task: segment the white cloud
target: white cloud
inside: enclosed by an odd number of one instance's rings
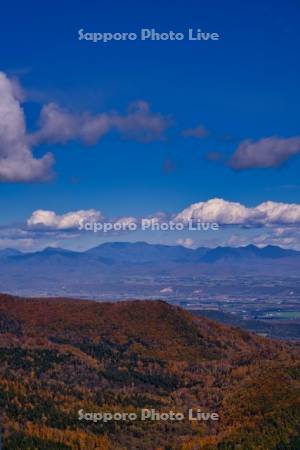
[[[262,226],[281,224],[291,225],[294,224],[300,224],[300,205],[268,201],[260,204],[255,207],[249,207],[237,202],[231,202],[217,198],[206,201],[193,204],[175,216],[175,220],[180,221],[198,220],[204,222],[216,222],[220,224],[229,225]]]
[[[127,216],[129,217],[121,217],[115,220],[115,222],[122,224],[122,225],[124,228],[128,227],[132,224],[137,224],[138,220],[138,219],[132,216]]]
[[[195,244],[195,241],[193,239],[189,238],[181,238],[183,239],[178,239],[176,242],[177,244],[188,248],[192,248]]]
[[[236,151],[232,156],[229,162],[229,165],[236,170],[240,170],[254,168],[271,168],[279,166],[295,155],[300,153],[300,136],[298,136],[287,138],[281,138],[274,136],[270,137],[264,138],[256,142],[250,140],[246,140],[241,143]]]
[[[88,210],[82,210],[71,212],[66,213],[61,215],[57,215],[54,211],[38,210],[34,211],[31,216],[27,221],[27,225],[30,227],[43,227],[48,229],[63,230],[75,229],[79,228],[81,221],[94,223],[100,221],[102,217],[101,212],[94,209]]]
[[[53,162],[53,158],[51,154],[47,154],[39,159],[34,158],[30,147],[27,142],[24,112],[20,104],[21,91],[16,83],[9,80],[3,72],[0,72],[0,181],[13,182],[18,182],[22,181],[27,182],[45,180],[51,178],[51,169]]]
[[[153,113],[148,103],[144,101],[138,101],[130,105],[126,114],[122,114],[115,112],[105,112],[98,114],[92,114],[88,112],[80,113],[74,113],[54,103],[45,104],[40,111],[39,127],[35,133],[27,134],[24,111],[21,105],[27,98],[26,93],[16,78],[9,79],[4,73],[0,71],[0,182],[21,182],[46,181],[52,178],[52,170],[54,159],[52,154],[48,153],[40,158],[33,156],[32,146],[48,143],[65,144],[75,139],[86,145],[92,145],[96,143],[105,135],[110,132],[116,132],[124,138],[145,142],[163,139],[165,131],[171,123],[169,118],[165,117],[158,113]]]
[[[173,217],[174,221],[180,222],[197,221],[202,222],[217,223],[221,225],[243,226],[248,228],[269,227],[280,229],[280,224],[291,227],[300,225],[300,204],[293,204],[278,202],[266,201],[254,207],[248,207],[240,203],[228,201],[218,198],[214,198],[204,202],[194,203]],[[78,228],[81,221],[93,223],[103,221],[104,217],[100,211],[95,209],[73,211],[60,215],[53,211],[40,209],[33,212],[31,216],[27,221],[27,226],[31,229],[35,228],[59,230],[69,230]],[[133,223],[138,224],[143,219],[133,216],[123,216],[104,220],[113,223],[118,222],[126,226]],[[154,224],[172,218],[163,212],[160,212],[155,214],[148,216],[147,220]],[[182,245],[193,245],[193,241],[188,238],[176,242]]]
[[[300,223],[300,204],[292,204],[267,201],[257,206],[256,210],[264,214],[266,218],[266,223],[273,224],[295,224]]]
[[[230,224],[234,225],[241,224],[248,222],[252,222],[258,219],[262,214],[256,212],[254,208],[248,208],[241,204],[236,202],[231,202],[216,198],[206,201],[193,204],[178,214],[174,219],[180,221],[197,220],[205,222],[216,222],[220,224]]]
[[[100,115],[93,117],[88,113],[79,114],[75,114],[64,108],[54,103],[50,103],[43,106],[40,115],[39,123],[40,127],[38,131],[33,134],[29,137],[30,142],[34,145],[46,142],[47,143],[57,143],[64,144],[72,140],[78,139],[87,144],[91,144],[95,142],[110,130],[111,124],[109,116],[104,113]]]
[[[54,103],[49,103],[42,108],[39,121],[40,129],[30,136],[29,140],[34,145],[42,143],[57,143],[64,144],[72,140],[78,140],[87,145],[92,145],[96,143],[106,134],[113,131],[119,132],[123,137],[140,141],[150,141],[162,139],[165,130],[171,124],[168,119],[157,113],[152,113],[148,103],[143,101],[139,101],[130,105],[127,115],[121,115],[115,112],[93,115],[88,112],[82,113],[74,113]]]
[[[36,244],[36,240],[28,238],[24,239],[16,239],[18,240],[12,239],[0,238],[0,250],[10,248],[16,249],[22,251],[29,251],[34,250],[39,248]]]
[[[291,249],[300,250],[300,231],[299,227],[295,227],[291,226],[292,227],[265,228],[262,232],[251,235],[243,233],[241,234],[235,234],[231,235],[229,239],[225,242],[223,244],[235,247],[243,246],[251,244],[255,245],[259,247],[264,247],[268,245],[272,245],[279,246],[284,248]]]

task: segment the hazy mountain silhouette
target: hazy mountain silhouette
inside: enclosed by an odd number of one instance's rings
[[[171,276],[177,278],[182,276],[187,278],[202,275],[229,275],[234,276],[238,274],[265,275],[298,275],[300,268],[300,252],[284,249],[274,246],[269,246],[261,248],[251,245],[237,248],[227,247],[218,247],[213,249],[202,247],[195,249],[186,248],[182,246],[174,246],[150,244],[144,242],[128,243],[123,241],[103,244],[83,252],[78,252],[57,248],[47,248],[42,251],[27,253],[22,253],[16,250],[9,249],[0,251],[0,287],[4,292],[34,294],[38,292],[64,294],[63,286],[70,292],[77,294],[81,293],[90,295],[99,290],[104,283],[111,283],[110,292],[115,293],[113,286],[126,278]],[[126,295],[126,286],[118,290]]]

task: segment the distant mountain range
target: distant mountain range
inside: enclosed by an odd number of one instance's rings
[[[213,276],[218,275],[230,276],[240,274],[251,274],[298,275],[300,268],[300,252],[293,250],[289,250],[274,246],[268,246],[261,248],[251,245],[236,248],[226,247],[189,249],[182,246],[174,246],[151,244],[144,242],[129,243],[123,242],[115,242],[103,244],[83,252],[77,252],[59,248],[47,248],[42,251],[30,253],[22,253],[13,249],[0,250],[0,290],[12,293],[18,293],[35,295],[35,288],[38,293],[61,294],[71,292],[77,295],[86,293],[90,295],[94,289],[100,290],[103,283],[111,283],[115,285],[129,277],[160,277],[164,276],[185,277],[193,277],[203,275]]]
[[[271,259],[300,257],[300,252],[270,245],[261,248],[251,245],[240,247],[218,247],[214,248],[200,247],[196,249],[187,248],[179,245],[175,246],[156,244],[149,244],[145,242],[127,243],[129,242],[115,242],[111,243],[105,243],[83,252],[77,252],[55,247],[49,247],[41,251],[29,253],[23,253],[17,250],[8,248],[0,251],[0,259],[8,262],[17,261],[44,261],[55,258],[75,259],[85,261],[88,259],[106,264],[143,264],[167,262],[186,263],[190,262],[195,263],[199,262],[212,263],[228,260],[235,261],[258,259]]]

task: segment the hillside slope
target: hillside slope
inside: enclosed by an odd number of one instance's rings
[[[290,345],[268,340],[237,329],[221,325],[204,318],[197,318],[180,309],[159,301],[141,301],[106,303],[59,299],[23,299],[2,295],[0,299],[0,370],[1,408],[4,412],[4,449],[14,450],[53,449],[192,449],[217,449],[274,450],[299,448],[300,399],[300,362],[298,349]],[[142,408],[153,408],[158,411],[177,411],[185,413],[190,408],[219,413],[220,421],[140,421],[90,422],[78,420],[78,410],[94,412],[137,412]]]

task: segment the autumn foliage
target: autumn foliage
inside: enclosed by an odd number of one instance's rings
[[[105,449],[144,450],[173,449],[190,450],[194,449],[217,450],[279,450],[300,448],[300,365],[299,350],[296,345],[265,339],[235,328],[227,327],[203,318],[195,318],[183,310],[159,301],[130,301],[115,303],[106,303],[61,299],[22,299],[1,294],[0,303],[0,378],[2,421],[5,450],[21,450],[74,449],[79,450]],[[160,411],[172,410],[185,412],[190,408],[200,408],[204,411],[214,411],[219,413],[221,421],[196,423],[186,420],[179,422],[119,422],[95,423],[78,421],[78,410],[93,411],[137,411],[143,408],[154,408]]]

